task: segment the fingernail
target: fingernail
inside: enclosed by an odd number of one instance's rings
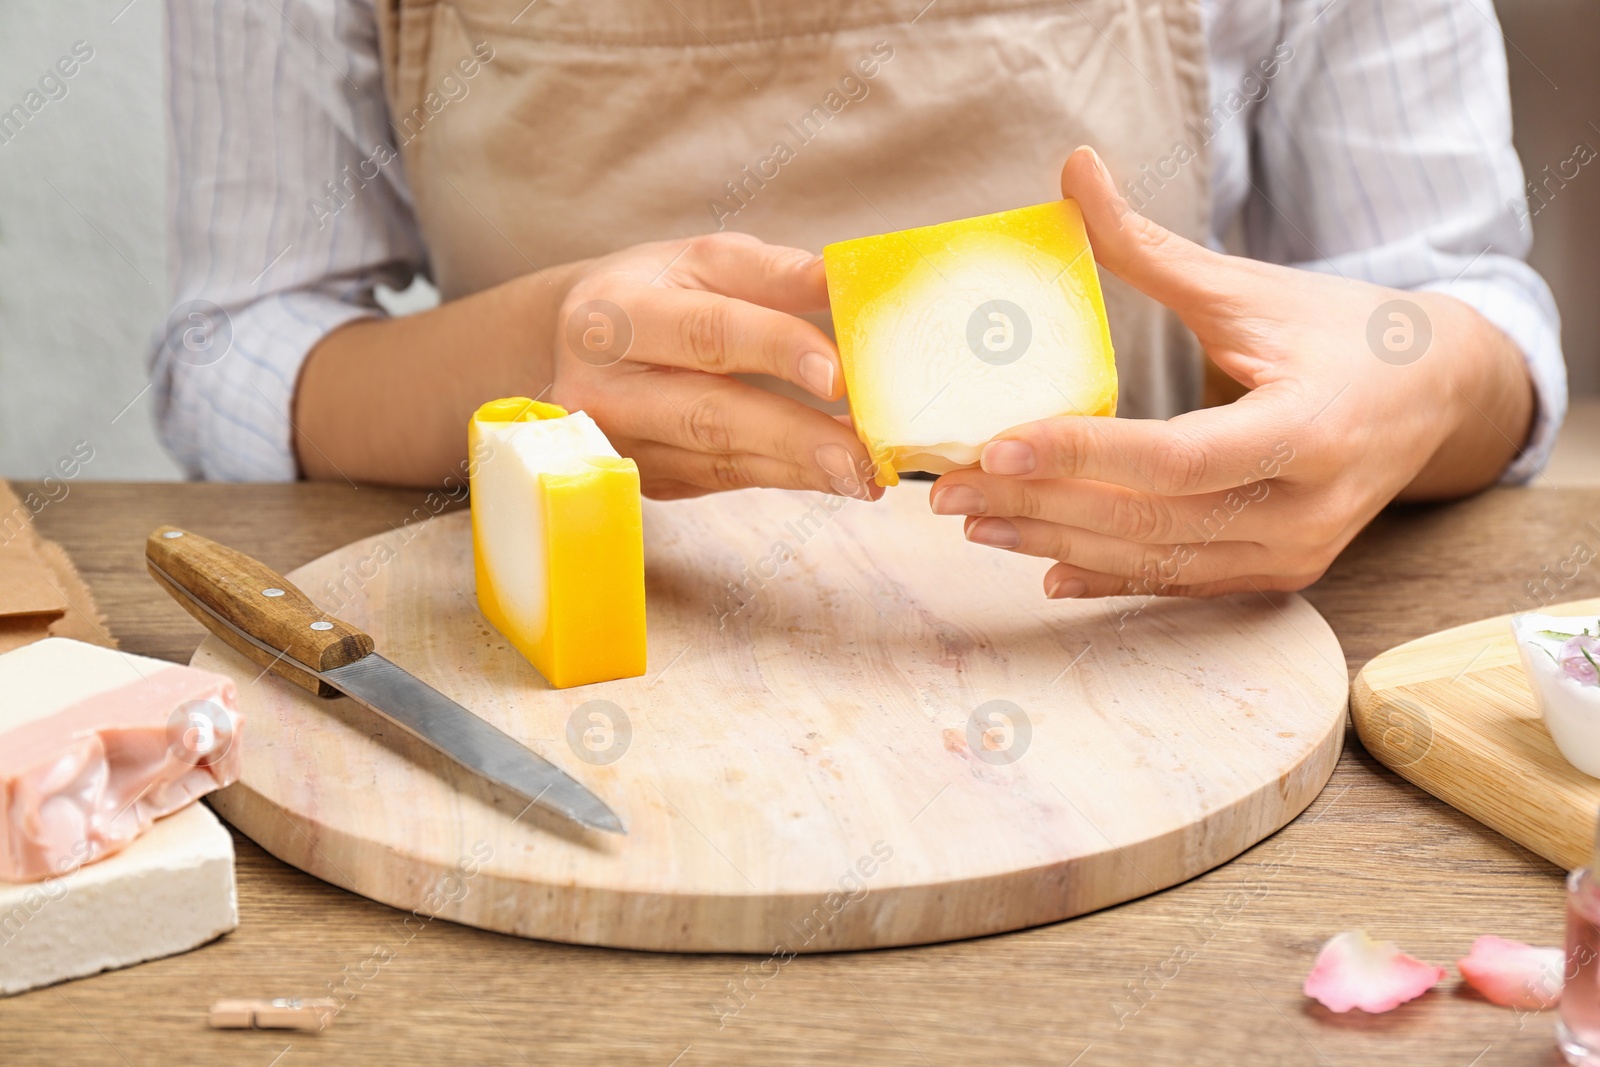
[[[873,499],[870,487],[867,483],[839,478],[831,478],[830,485],[833,493],[838,496],[861,500],[869,500]]]
[[[1091,148],[1091,155],[1096,168],[1108,183],[1114,186],[1115,182],[1108,168],[1098,152]]]
[[[851,452],[844,445],[833,442],[828,442],[818,447],[815,453],[816,462],[824,471],[835,478],[848,479],[855,476],[854,463]]]
[[[992,547],[1007,549],[1015,548],[1020,545],[1020,535],[1015,525],[1005,519],[989,518],[979,520],[971,524],[966,533],[967,539],[971,542]]]
[[[1047,596],[1052,599],[1061,599],[1082,597],[1087,591],[1087,585],[1081,578],[1070,577],[1059,580],[1049,589]]]
[[[1035,469],[1036,458],[1032,447],[1025,442],[1014,440],[992,441],[983,447],[980,458],[981,467],[985,472],[1002,475],[1017,475],[1029,473]]]
[[[849,450],[841,444],[830,442],[817,447],[815,456],[818,466],[829,476],[831,489],[837,495],[862,499],[872,499],[872,487],[869,482],[856,468],[855,462]]]
[[[834,363],[829,357],[817,352],[808,352],[801,357],[798,367],[800,377],[809,389],[822,398],[831,399],[834,389],[835,374]]]
[[[977,489],[963,485],[955,485],[940,489],[934,496],[931,503],[933,513],[941,515],[964,515],[981,514],[986,506],[983,494]]]

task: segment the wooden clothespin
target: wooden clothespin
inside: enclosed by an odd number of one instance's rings
[[[278,998],[269,1000],[261,999],[221,1000],[211,1006],[208,1018],[209,1025],[214,1028],[233,1029],[288,1029],[314,1031],[323,1029],[331,1024],[338,1008],[338,1002],[330,998]]]

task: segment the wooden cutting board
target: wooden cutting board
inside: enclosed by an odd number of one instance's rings
[[[1351,711],[1362,744],[1380,761],[1425,790],[1566,870],[1588,865],[1594,846],[1600,782],[1576,770],[1560,755],[1536,707],[1510,629],[1508,614],[1444,631],[1403,644],[1376,657],[1362,669],[1352,686]],[[1543,614],[1595,616],[1600,613],[1600,598],[1540,609]]]
[[[1174,885],[1233,857],[1302,812],[1327,781],[1340,751],[1348,691],[1345,658],[1327,623],[1297,595],[1251,596],[1212,601],[1047,602],[1040,591],[1044,562],[966,544],[958,521],[929,514],[925,486],[903,485],[877,504],[768,490],[646,506],[649,675],[569,690],[551,690],[475,609],[468,515],[457,513],[352,544],[290,575],[321,606],[372,633],[381,652],[565,768],[609,803],[631,830],[627,838],[580,830],[466,773],[348,700],[321,701],[262,672],[211,638],[192,661],[240,680],[247,748],[242,781],[215,797],[217,811],[276,856],[320,878],[397,907],[509,933],[569,942],[661,950],[790,953],[922,943],[987,934],[1059,920]]]

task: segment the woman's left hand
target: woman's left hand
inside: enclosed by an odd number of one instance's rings
[[[1097,260],[1107,270],[1176,311],[1217,365],[1250,390],[1237,402],[1160,421],[1067,416],[1016,426],[983,449],[980,469],[951,472],[934,483],[930,500],[936,513],[967,515],[966,536],[973,542],[1059,561],[1043,580],[1048,596],[1195,595],[1302,588],[1319,578],[1343,548],[1390,500],[1454,497],[1491,484],[1521,447],[1531,423],[1534,395],[1523,357],[1507,338],[1467,305],[1440,293],[1408,292],[1211,252],[1132,212],[1094,152],[1080,148],[1063,167],[1062,192],[1080,203]]]

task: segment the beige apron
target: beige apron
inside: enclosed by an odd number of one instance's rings
[[[1058,199],[1060,163],[1079,144],[1095,145],[1119,180],[1138,179],[1143,212],[1190,239],[1205,241],[1209,222],[1209,171],[1202,128],[1209,91],[1199,0],[933,0],[392,0],[378,0],[386,90],[436,283],[449,300],[543,266],[585,258],[645,241],[730,229],[814,251],[833,241]],[[1192,338],[1169,312],[1102,272],[1121,380],[1120,415],[1166,418],[1201,402],[1203,366]]]

